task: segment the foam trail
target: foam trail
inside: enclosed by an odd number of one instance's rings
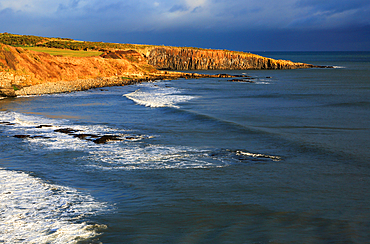
[[[133,93],[125,94],[124,96],[132,100],[138,104],[144,106],[157,108],[158,107],[170,107],[179,108],[176,104],[188,101],[194,98],[193,96],[185,95],[181,95],[181,91],[175,88],[166,87],[161,84],[159,85],[147,84],[145,85],[141,85],[142,88],[137,90]]]
[[[7,243],[75,243],[93,238],[99,235],[99,231],[107,227],[103,225],[92,225],[81,221],[85,216],[92,215],[107,208],[106,205],[98,202],[88,195],[83,195],[73,188],[64,187],[45,183],[39,179],[22,172],[11,171],[0,168],[0,209],[1,213],[0,226],[0,242]]]
[[[255,158],[263,158],[270,159],[274,161],[280,161],[281,159],[281,157],[277,156],[267,155],[265,154],[255,153],[240,151],[236,151],[236,155],[241,155],[250,157]]]
[[[198,150],[186,147],[176,146],[146,145],[148,146],[136,145],[128,145],[124,148],[117,150],[112,143],[111,145],[106,145],[93,151],[89,151],[89,155],[83,158],[91,163],[89,167],[97,168],[105,170],[139,170],[162,169],[178,169],[201,168],[205,168],[224,167],[229,165],[230,161],[224,161],[222,158],[210,156],[211,152],[207,151]]]
[[[15,112],[0,112],[5,122],[4,126],[9,130],[4,131],[10,135],[8,136],[24,135],[31,148],[38,150],[67,150],[84,152],[88,154],[79,159],[84,162],[89,162],[84,166],[92,168],[107,170],[132,170],[155,169],[175,169],[204,168],[225,167],[241,160],[243,162],[269,159],[275,161],[281,160],[279,157],[240,151],[235,151],[231,154],[214,151],[207,151],[199,150],[194,148],[168,145],[159,145],[147,144],[144,140],[150,139],[154,136],[137,135],[127,134],[127,131],[111,128],[101,125],[76,125],[67,120],[63,120],[49,119],[38,116],[26,115]],[[94,135],[114,134],[121,138],[117,141],[111,141],[105,144],[97,144],[89,139],[82,139],[71,134],[58,132],[58,129],[64,129],[68,131],[76,131],[77,134]],[[40,123],[48,126],[40,126]],[[235,155],[240,157],[234,158]]]

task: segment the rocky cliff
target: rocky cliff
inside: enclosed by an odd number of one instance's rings
[[[109,47],[100,50],[105,52],[100,56],[90,57],[73,57],[57,56],[42,52],[37,52],[7,45],[0,43],[0,95],[7,96],[14,96],[16,91],[22,88],[50,82],[60,82],[82,80],[97,79],[104,77],[110,77],[138,79],[176,78],[183,77],[195,77],[195,74],[190,74],[160,71],[157,70],[236,70],[261,69],[291,69],[321,67],[303,63],[299,63],[283,60],[276,60],[248,53],[219,50],[154,46],[130,45],[125,45]],[[78,44],[87,45],[84,41],[82,44],[79,41]],[[89,87],[86,83],[83,87]],[[109,84],[116,84],[113,81]]]
[[[215,76],[190,73],[163,71],[159,71],[148,63],[146,56],[142,53],[132,50],[118,50],[114,51],[106,50],[100,57],[71,57],[55,56],[45,53],[26,50],[22,48],[0,44],[0,96],[10,97],[20,95],[40,94],[66,92],[84,90],[96,87],[126,85],[149,80],[162,79],[192,78],[203,77],[217,77]]]
[[[141,54],[134,51],[119,53],[118,59],[114,56],[109,58],[109,53],[104,57],[67,57],[55,56],[44,53],[31,51],[16,47],[0,44],[0,89],[6,89],[2,92],[9,92],[8,89],[18,90],[23,87],[41,84],[46,82],[69,81],[80,79],[85,79],[103,77],[123,76],[128,77],[141,77],[158,72],[155,68],[149,65],[146,60]]]
[[[248,53],[219,50],[196,49],[184,48],[179,48],[157,47],[150,50],[148,57],[148,63],[159,69],[168,70],[237,70],[260,69],[293,69],[319,67],[313,65],[282,60],[276,60]]]

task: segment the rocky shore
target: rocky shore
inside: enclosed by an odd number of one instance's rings
[[[170,80],[182,78],[230,78],[241,77],[237,76],[225,74],[212,75],[192,73],[168,72],[163,72],[163,75],[155,75],[138,78],[114,77],[106,78],[86,79],[82,79],[71,81],[67,81],[51,82],[25,87],[18,90],[14,90],[13,88],[6,89],[6,94],[4,89],[0,89],[0,96],[7,97],[11,97],[33,95],[38,95],[70,92],[88,90],[88,89],[97,88],[116,86],[122,86],[157,80]]]
[[[83,79],[72,81],[66,81],[52,82],[40,84],[23,88],[14,92],[15,96],[38,95],[58,93],[62,93],[87,90],[93,88],[105,87],[114,86],[120,86],[133,84],[143,81],[140,79],[133,79],[111,78],[99,78],[95,79]]]
[[[312,68],[330,68],[302,63],[298,63],[284,60],[275,60],[248,53],[219,50],[211,50],[188,48],[162,47],[152,47],[144,49],[130,50],[105,50],[100,56],[90,57],[71,57],[57,56],[2,44],[0,42],[0,97],[9,97],[69,92],[86,90],[92,88],[128,85],[153,80],[212,77],[235,78],[233,82],[253,82],[244,77],[228,75],[215,75],[175,72],[170,70],[236,70],[259,69],[289,69]]]

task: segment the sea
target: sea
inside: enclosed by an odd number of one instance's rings
[[[256,52],[262,56],[335,67],[329,69],[198,71],[196,73],[215,74],[225,73],[250,76],[243,82],[234,82],[227,78],[210,78],[155,81],[120,87],[98,88],[80,92],[0,99],[0,243],[263,243],[370,243],[370,52]]]

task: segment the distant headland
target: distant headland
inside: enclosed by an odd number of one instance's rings
[[[78,41],[67,38],[53,38],[25,35],[18,35],[6,33],[0,33],[0,96],[11,97],[19,95],[33,95],[84,90],[97,87],[124,85],[155,79],[166,79],[212,77],[235,77],[226,75],[208,75],[179,72],[174,71],[199,70],[237,70],[260,69],[289,69],[312,68],[332,68],[325,66],[319,66],[282,60],[276,60],[249,53],[224,50],[202,49],[198,48],[112,43]]]

